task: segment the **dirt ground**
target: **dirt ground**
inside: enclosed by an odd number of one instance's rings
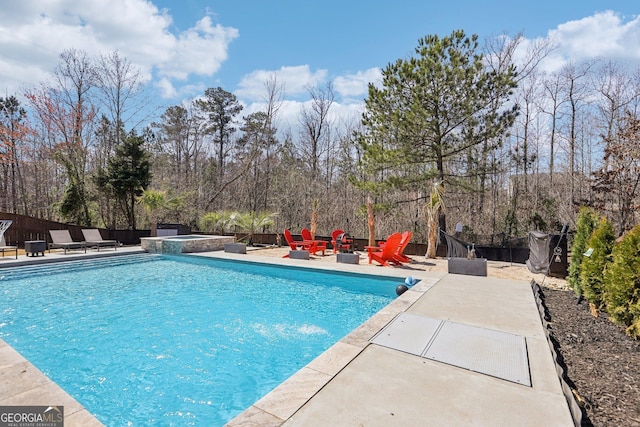
[[[599,313],[597,318],[592,315],[586,302],[579,302],[572,291],[543,288],[544,302],[550,315],[551,336],[559,344],[559,351],[563,359],[568,378],[564,378],[582,402],[586,414],[583,425],[588,426],[612,426],[623,427],[640,426],[640,342],[625,335],[623,330],[612,323],[605,313]]]
[[[559,360],[567,374],[564,379],[574,392],[576,398],[583,408],[582,426],[593,426],[640,427],[640,342],[627,337],[621,328],[613,324],[604,313],[599,313],[598,317],[593,316],[586,301],[578,303],[575,293],[569,289],[565,280],[532,273],[522,264],[488,261],[488,276],[493,277],[529,281],[535,280],[542,287],[544,304],[550,317],[549,321],[551,337],[559,351]],[[427,259],[416,255],[409,267],[430,271],[447,271],[447,261],[443,259]],[[280,257],[289,252],[287,248],[259,249],[251,254]],[[335,262],[335,256],[329,255],[312,257],[314,262]]]

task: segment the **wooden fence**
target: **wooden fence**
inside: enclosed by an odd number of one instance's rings
[[[0,212],[0,220],[12,220],[13,222],[4,235],[7,245],[16,245],[24,249],[24,242],[32,240],[42,240],[52,242],[48,230],[68,229],[73,240],[78,241],[85,240],[82,231],[82,226],[40,219],[22,215],[4,212]],[[103,239],[116,240],[125,245],[132,245],[140,243],[140,237],[150,237],[150,230],[122,230],[100,229]]]
[[[5,234],[5,239],[8,245],[16,245],[23,248],[25,241],[40,240],[51,242],[49,230],[68,229],[73,240],[80,241],[84,240],[82,232],[82,226],[40,219],[22,215],[4,212],[0,212],[0,219],[14,221]],[[152,234],[150,230],[122,230],[100,229],[103,239],[116,240],[125,245],[133,245],[140,244],[140,237],[148,237]],[[252,242],[257,245],[276,245],[279,237],[274,233],[258,233],[253,235]],[[405,251],[409,255],[424,255],[426,248],[425,244],[410,242]],[[159,224],[159,228],[176,228],[179,234],[191,234],[190,228],[174,224]],[[369,242],[365,239],[355,239],[357,249],[362,250]],[[246,239],[247,233],[229,233],[228,235],[235,236],[237,240]],[[328,236],[317,236],[317,239],[329,241],[332,239]],[[283,237],[280,244],[286,247]]]

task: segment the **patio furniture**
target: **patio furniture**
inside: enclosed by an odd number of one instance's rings
[[[6,242],[4,236],[5,231],[9,228],[13,221],[11,220],[0,220],[0,250],[2,253],[3,258],[6,251],[7,252],[15,252],[16,260],[18,257],[18,247],[16,246],[6,245]]]
[[[42,240],[33,240],[31,241],[25,241],[25,252],[26,256],[38,256],[40,253],[43,257],[47,246],[46,241]]]
[[[335,255],[338,251],[338,243],[337,241],[338,237],[344,233],[344,231],[340,229],[337,229],[332,232],[331,237],[331,243],[333,247],[333,252]]]
[[[116,251],[118,244],[117,240],[104,240],[101,235],[99,229],[82,229],[82,232],[85,239],[86,246],[93,247],[97,247],[98,252],[101,247],[109,246],[113,246]]]
[[[60,248],[64,249],[64,254],[66,255],[68,249],[83,249],[86,254],[86,245],[84,241],[79,242],[73,241],[68,230],[64,230],[49,230],[52,241],[48,246],[50,253],[51,249]]]
[[[372,247],[374,246],[366,246],[368,253],[369,264],[371,264],[373,260],[384,266],[389,266],[389,263],[396,265],[402,265],[402,263],[396,259],[396,254],[402,239],[402,233],[394,233],[388,237],[382,246]]]
[[[303,241],[307,241],[312,242],[312,246],[309,249],[310,253],[316,256],[316,252],[321,251],[324,257],[326,249],[327,242],[322,240],[317,240],[313,239],[311,232],[306,228],[301,229],[301,236],[302,234]]]
[[[412,261],[411,258],[404,254],[404,251],[412,237],[413,232],[409,231],[402,232],[402,238],[399,245],[394,258],[397,261],[404,263],[408,263]]]
[[[353,238],[347,233],[340,229],[337,229],[332,232],[332,238],[331,242],[333,246],[333,250],[334,254],[339,253],[353,253],[357,249]]]
[[[290,254],[283,255],[283,258],[290,258],[291,252],[299,250],[306,251],[307,253],[311,252],[310,250],[313,245],[313,241],[302,241],[294,240],[290,230],[284,229],[284,235],[285,239],[290,248]]]

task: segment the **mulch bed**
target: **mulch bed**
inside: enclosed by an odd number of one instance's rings
[[[572,389],[584,408],[582,426],[599,426],[636,427],[640,426],[640,343],[626,335],[622,329],[611,322],[605,313],[599,313],[598,317],[593,316],[586,301],[578,303],[578,299],[573,291],[542,288],[543,300],[550,318],[549,323],[551,337],[557,344],[560,364],[565,368],[566,374],[565,380]]]

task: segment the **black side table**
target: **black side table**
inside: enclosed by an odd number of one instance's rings
[[[27,256],[31,255],[32,256],[37,256],[40,254],[44,255],[46,248],[46,241],[42,240],[37,240],[33,241],[25,241],[25,252]]]

